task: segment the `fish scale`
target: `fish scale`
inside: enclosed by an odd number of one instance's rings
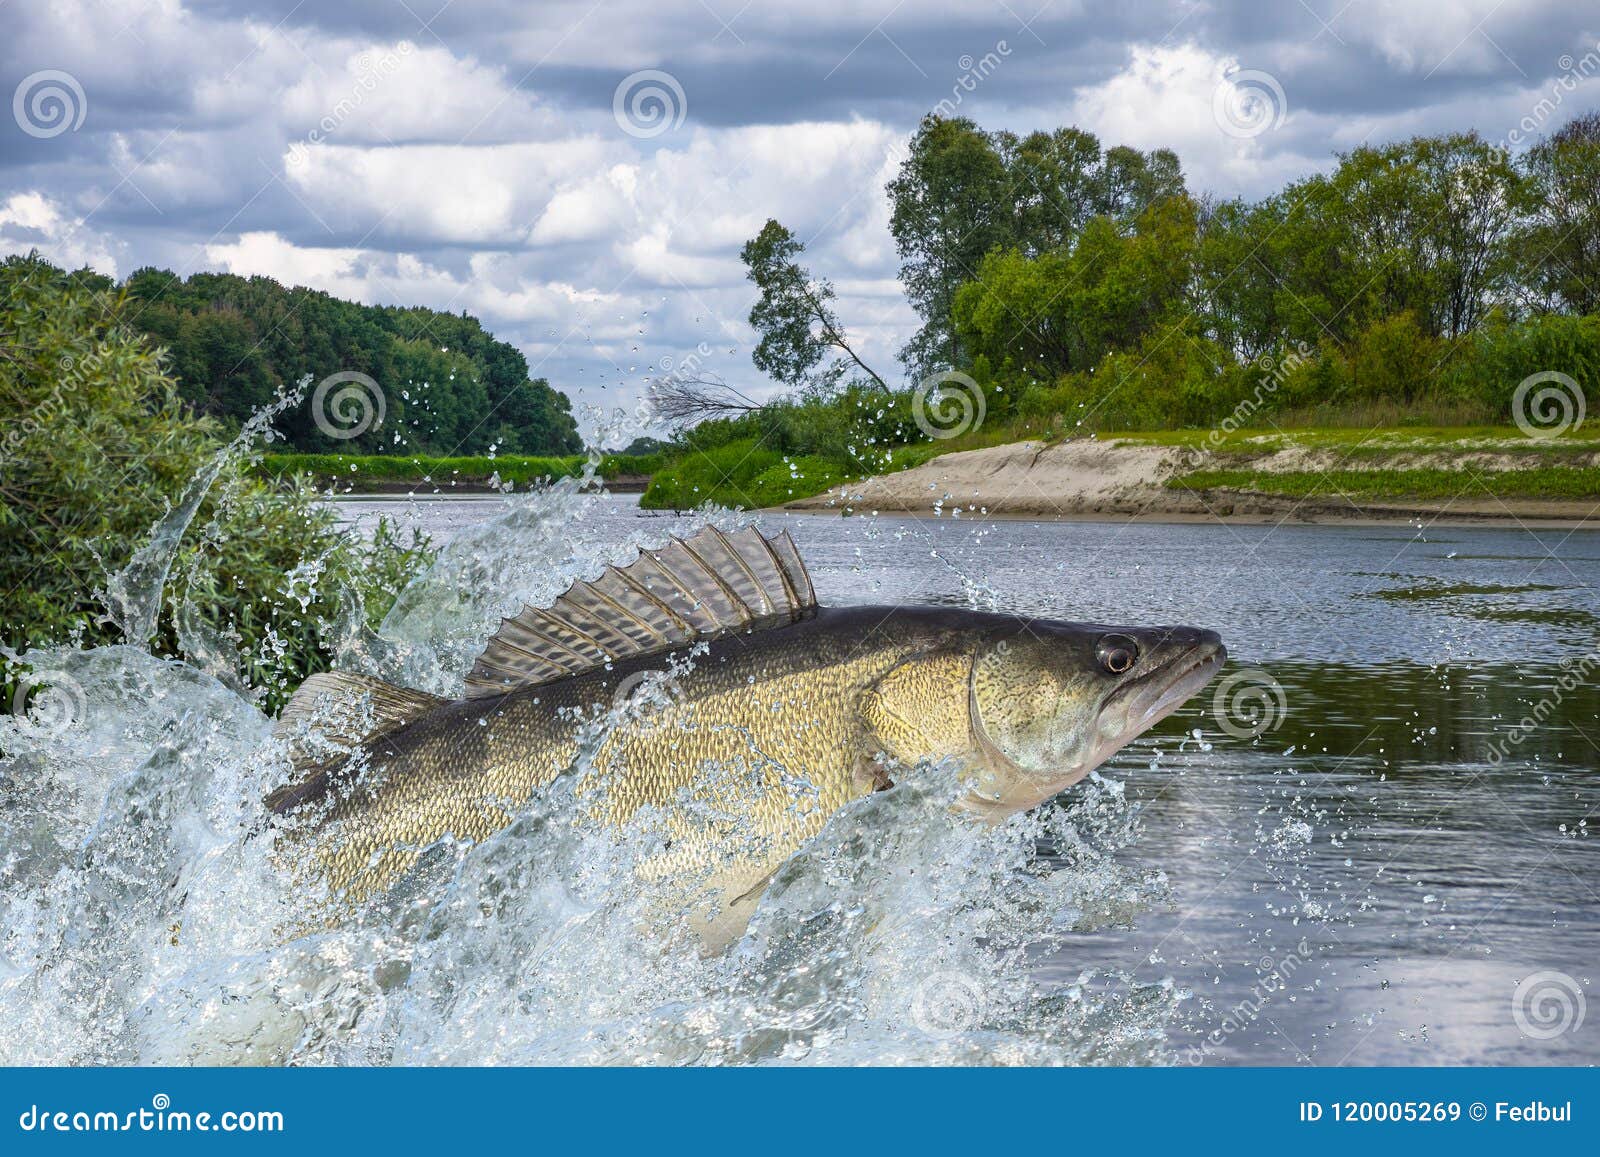
[[[447,837],[478,843],[506,826],[530,797],[564,773],[583,767],[578,797],[596,821],[620,826],[647,814],[661,848],[640,867],[646,877],[677,883],[696,909],[705,946],[716,948],[741,932],[771,874],[842,807],[925,761],[956,757],[972,767],[972,810],[995,815],[1034,805],[1076,779],[1207,681],[1224,653],[1215,635],[1186,628],[1106,628],[940,608],[818,608],[797,553],[751,531],[728,537],[711,529],[571,590],[554,604],[506,621],[469,678],[468,697],[452,702],[346,673],[312,676],[287,708],[279,728],[290,738],[301,779],[268,802],[290,817],[279,850],[299,871],[316,870],[341,906],[358,905],[395,885],[428,847]],[[321,728],[351,748],[343,759],[318,758],[307,736]],[[605,656],[578,672],[576,650],[592,643]],[[719,578],[706,559],[739,572]],[[616,616],[615,630],[599,630],[596,619]],[[627,607],[605,590],[634,592]],[[565,636],[541,651],[539,637]]]

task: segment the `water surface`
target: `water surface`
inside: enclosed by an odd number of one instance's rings
[[[1180,1062],[1286,1064],[1600,1063],[1600,1019],[1540,1040],[1522,1033],[1512,1011],[1518,983],[1544,970],[1567,974],[1587,993],[1600,957],[1600,853],[1589,834],[1600,797],[1600,598],[1600,536],[1594,532],[1454,527],[1066,523],[798,515],[764,517],[764,526],[787,525],[802,548],[823,602],[982,605],[1026,614],[1112,623],[1189,623],[1219,629],[1231,649],[1227,675],[1258,670],[1218,706],[1212,688],[1105,767],[1140,807],[1140,835],[1116,854],[1131,869],[1165,876],[1169,902],[1139,913],[1130,927],[1084,931],[1038,966],[1062,986],[1168,984],[1191,995],[1166,1029]],[[414,518],[443,539],[495,507],[496,498],[417,503]],[[604,508],[618,535],[667,527],[623,495]],[[1254,737],[1229,734],[1218,715],[1241,731],[1254,686],[1273,726]],[[340,508],[359,523],[401,509],[392,501],[346,501]]]

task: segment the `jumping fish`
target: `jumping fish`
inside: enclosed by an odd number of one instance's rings
[[[1076,782],[1207,684],[1226,657],[1217,633],[1188,627],[1114,627],[954,609],[901,606],[822,607],[789,533],[768,537],[751,527],[729,534],[710,527],[573,586],[547,608],[530,607],[502,622],[466,680],[464,697],[453,701],[353,673],[325,672],[307,679],[283,711],[278,730],[290,739],[298,776],[266,802],[287,821],[285,846],[345,904],[359,903],[392,887],[442,838],[479,842],[506,826],[533,793],[589,756],[582,794],[605,821],[623,825],[645,808],[665,830],[651,872],[699,879],[706,902],[702,937],[709,950],[739,936],[773,872],[841,807],[929,761],[949,758],[968,770],[963,807],[992,820],[1038,805]]]

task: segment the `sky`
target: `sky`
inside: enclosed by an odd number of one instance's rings
[[[265,275],[357,300],[470,312],[526,353],[532,370],[586,406],[632,406],[651,377],[687,364],[762,396],[778,389],[750,365],[752,290],[737,254],[771,216],[806,242],[806,264],[837,287],[839,315],[862,356],[893,381],[903,376],[894,355],[918,323],[901,294],[884,190],[920,117],[939,104],[984,126],[1024,132],[1076,123],[1111,144],[1175,148],[1194,192],[1256,198],[1360,145],[1465,128],[1517,149],[1600,104],[1600,5],[1572,0],[1291,0],[1258,4],[1161,0],[826,0],[781,4],[723,0],[371,0],[245,4],[224,0],[0,0],[0,85],[13,96],[10,118],[0,117],[0,254],[37,249],[58,263],[123,276],[144,265]]]

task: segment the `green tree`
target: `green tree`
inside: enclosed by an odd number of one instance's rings
[[[1012,180],[995,142],[967,118],[943,119],[931,115],[922,121],[899,171],[887,187],[891,205],[890,227],[901,262],[899,276],[910,304],[924,323],[899,354],[907,369],[918,376],[964,362],[949,317],[956,289],[976,274],[981,260],[991,249],[1015,241],[1015,204],[1012,194]]]
[[[1600,112],[1590,112],[1572,121],[1526,154],[1525,169],[1531,188],[1531,212],[1517,239],[1517,253],[1527,296],[1537,308],[1585,314],[1600,313]]]
[[[301,287],[288,289],[269,278],[198,272],[185,280],[165,270],[141,269],[128,278],[129,322],[164,347],[185,402],[235,428],[276,391],[308,374],[315,382],[337,372],[354,371],[373,377],[385,395],[385,421],[353,439],[331,438],[316,422],[308,403],[282,418],[281,427],[291,447],[303,451],[482,453],[492,445],[511,452],[565,454],[582,449],[568,400],[542,380],[529,380],[526,358],[513,346],[490,335],[475,318],[417,307],[367,306]],[[419,353],[406,343],[432,346],[442,358],[471,360],[472,372],[444,369],[442,363],[425,372],[418,368]],[[413,412],[410,402],[426,396],[428,404]]]
[[[120,629],[103,618],[105,576],[123,567],[223,447],[221,423],[192,413],[150,341],[131,325],[136,306],[131,294],[88,272],[68,275],[34,256],[8,258],[0,266],[0,644],[17,651],[40,644],[121,642]],[[183,539],[172,565],[152,647],[159,653],[180,654],[178,617],[230,642],[240,663],[225,675],[264,690],[270,708],[307,674],[327,667],[335,640],[322,636],[322,625],[339,621],[352,594],[374,623],[426,557],[422,544],[400,545],[386,527],[370,545],[341,531],[336,516],[303,486],[281,491],[253,478],[230,458]],[[321,576],[314,590],[290,592],[287,576],[308,565]]]
[[[954,326],[964,348],[1005,375],[1019,374],[1024,383],[1049,382],[1063,374],[1090,370],[1110,351],[1132,348],[1168,320],[1183,312],[1185,291],[1191,277],[1197,241],[1197,211],[1191,199],[1181,196],[1155,202],[1138,218],[1131,233],[1123,233],[1111,216],[1092,217],[1071,251],[1053,250],[1031,258],[1018,248],[996,250],[983,260],[978,275],[958,290],[953,309]]]
[[[833,309],[834,289],[826,279],[816,279],[796,261],[805,248],[791,231],[770,218],[757,236],[746,243],[741,254],[749,278],[761,292],[748,320],[760,337],[751,357],[757,368],[784,383],[794,385],[820,381],[829,385],[843,374],[844,366],[838,362],[816,379],[813,372],[830,351],[836,351],[862,371],[881,389],[888,392],[889,386],[855,353]]]
[[[1525,203],[1523,181],[1506,156],[1472,133],[1414,139],[1380,147],[1364,147],[1342,156],[1334,172],[1290,184],[1267,210],[1280,220],[1259,260],[1260,269],[1279,294],[1276,311],[1293,338],[1314,342],[1326,335],[1345,344],[1383,318],[1409,311],[1425,333],[1453,338],[1474,328],[1496,302],[1509,295],[1512,269],[1507,245]]]
[[[921,124],[897,176],[890,182],[891,228],[901,260],[900,276],[909,300],[925,324],[900,353],[908,367],[921,375],[943,366],[962,365],[968,355],[952,322],[951,311],[959,287],[977,276],[983,257],[998,247],[1013,246],[1029,257],[1072,248],[1091,221],[1105,216],[1126,232],[1151,206],[1185,193],[1179,158],[1168,149],[1144,153],[1124,146],[1103,150],[1096,136],[1073,126],[1020,138],[1008,132],[985,133],[969,120],[928,117]]]

